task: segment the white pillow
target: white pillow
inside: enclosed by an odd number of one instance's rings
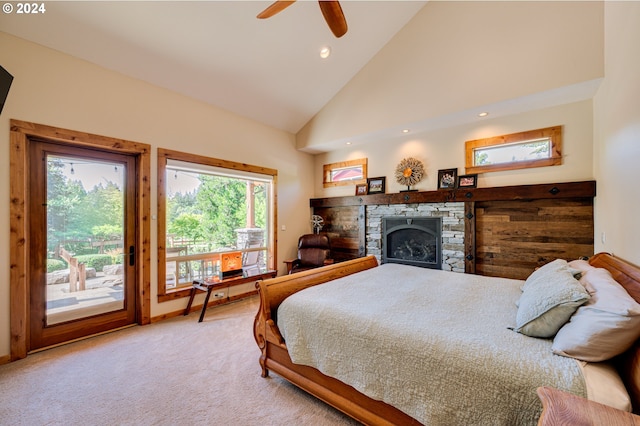
[[[625,352],[640,336],[640,305],[626,291],[620,284],[616,282],[608,271],[602,268],[586,270],[580,280],[590,294],[592,298],[578,309],[567,324],[560,329],[554,339],[552,347],[553,352],[557,354],[591,362],[603,361]]]
[[[580,269],[572,267],[570,263],[563,259],[557,259],[543,265],[535,270],[526,280],[521,288],[524,292],[527,286],[539,280],[553,279],[554,275],[561,271],[569,271],[577,279],[580,275],[582,271]]]
[[[578,260],[573,260],[567,263],[569,267],[581,272],[581,273],[586,272],[586,271],[592,269],[596,269],[592,265],[588,263],[588,261],[580,259],[576,259]]]
[[[574,271],[569,268],[565,260],[556,260],[545,265],[532,273],[523,286],[523,292],[518,302],[515,331],[533,337],[549,338],[554,336],[558,331],[569,319],[573,315],[577,308],[588,300],[590,296],[582,285],[574,277]]]
[[[590,363],[578,360],[575,360],[579,365],[584,376],[588,399],[623,411],[632,412],[632,406],[631,399],[621,378],[613,365],[608,362],[604,362]]]

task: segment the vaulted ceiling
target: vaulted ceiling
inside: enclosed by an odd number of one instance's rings
[[[171,90],[280,129],[296,133],[423,7],[426,1],[341,1],[348,26],[348,33],[340,38],[334,37],[325,22],[317,1],[297,2],[275,16],[265,20],[256,19],[256,15],[269,5],[271,1],[165,1],[45,2],[46,12],[32,15],[0,14],[0,30],[77,57],[121,73]],[[326,59],[320,59],[319,52],[323,46],[330,46],[332,54]]]

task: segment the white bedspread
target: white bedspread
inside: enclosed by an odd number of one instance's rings
[[[539,386],[550,386],[586,397],[585,382],[575,360],[555,355],[551,351],[551,340],[532,338],[507,329],[514,326],[522,281],[463,274],[394,264],[384,265],[304,290],[287,298],[278,309],[277,322],[294,363],[309,365],[352,386],[369,397],[387,402],[427,425],[535,425],[542,409],[535,390]]]

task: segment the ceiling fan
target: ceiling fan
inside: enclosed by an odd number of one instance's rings
[[[338,38],[343,36],[347,31],[347,25],[345,17],[339,2],[334,0],[319,0],[318,2],[324,18],[334,35]],[[295,0],[277,0],[259,14],[256,17],[260,19],[265,19],[271,17],[280,12],[295,2]]]

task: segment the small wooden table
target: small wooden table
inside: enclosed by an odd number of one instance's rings
[[[224,278],[221,280],[195,280],[193,281],[188,303],[184,313],[185,316],[189,314],[195,295],[198,290],[203,291],[207,291],[198,322],[202,322],[205,314],[211,293],[215,289],[225,288],[254,281],[260,281],[267,278],[274,278],[278,272],[274,270],[270,270],[265,272],[249,276],[245,276],[241,275],[233,277]]]
[[[543,405],[543,411],[539,420],[538,426],[574,425],[594,426],[636,426],[640,425],[640,417],[633,414],[591,401],[563,391],[548,387],[541,387],[537,389],[537,393]]]

